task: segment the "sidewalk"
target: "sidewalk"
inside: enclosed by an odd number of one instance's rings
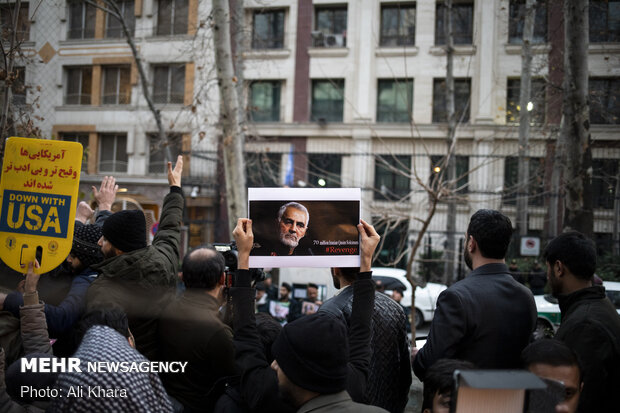
[[[423,385],[416,376],[412,374],[412,383],[410,389],[409,395],[409,399],[406,407],[404,411],[407,413],[420,413],[423,399]]]

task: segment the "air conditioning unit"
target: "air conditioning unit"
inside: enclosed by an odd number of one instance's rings
[[[344,47],[345,45],[345,36],[342,34],[329,34],[324,36],[324,47]]]

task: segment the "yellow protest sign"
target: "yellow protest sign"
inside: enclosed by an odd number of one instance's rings
[[[37,273],[45,273],[55,268],[65,260],[71,250],[82,160],[82,145],[75,142],[10,137],[6,141],[0,188],[0,256],[7,265],[17,271],[26,272],[19,266],[37,258],[41,264]]]

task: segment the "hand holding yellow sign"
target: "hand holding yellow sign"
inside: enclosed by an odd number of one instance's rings
[[[35,273],[44,273],[53,269],[65,260],[71,250],[82,159],[82,144],[71,142],[12,137],[7,140],[0,184],[0,257],[8,266],[17,271],[23,271],[21,265],[38,259],[40,265]]]

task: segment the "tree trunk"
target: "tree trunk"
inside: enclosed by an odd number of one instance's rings
[[[446,166],[447,170],[445,186],[448,193],[447,203],[446,241],[444,255],[445,262],[444,267],[444,283],[449,284],[454,280],[455,254],[455,240],[457,207],[456,190],[456,158],[455,151],[456,145],[455,138],[455,134],[457,122],[455,110],[455,91],[453,71],[453,58],[454,50],[452,28],[452,0],[446,0],[444,3],[445,8],[444,13],[444,32],[447,63],[446,70],[446,110],[448,122],[447,141],[447,159]]]
[[[567,156],[565,185],[566,191],[564,228],[577,230],[591,238],[593,234],[593,215],[591,189],[592,161],[588,98],[588,49],[589,39],[588,0],[573,0],[564,2],[565,40],[565,50],[564,67],[565,73],[564,84],[562,137],[565,141],[565,148]]]
[[[244,72],[244,55],[246,44],[246,33],[244,0],[234,0],[234,10],[235,22],[233,35],[234,45],[234,68],[237,79],[236,86],[238,103],[237,120],[241,128],[245,128],[247,116],[246,117],[245,103],[246,87],[243,74]]]
[[[247,197],[243,153],[245,137],[238,121],[239,102],[237,94],[236,84],[237,80],[233,67],[231,48],[230,25],[230,13],[228,0],[213,0],[213,35],[215,51],[215,60],[217,71],[220,94],[220,122],[222,129],[221,143],[223,152],[224,162],[227,204],[230,233],[234,228],[238,218],[247,216]]]
[[[532,60],[531,45],[534,29],[535,6],[536,0],[527,0],[524,20],[522,54],[521,53],[522,60],[520,86],[519,136],[518,163],[517,217],[517,222],[518,234],[521,236],[526,236],[528,232],[528,206],[529,184],[529,143],[530,121],[530,111],[528,105],[530,101],[531,93],[531,64]]]

